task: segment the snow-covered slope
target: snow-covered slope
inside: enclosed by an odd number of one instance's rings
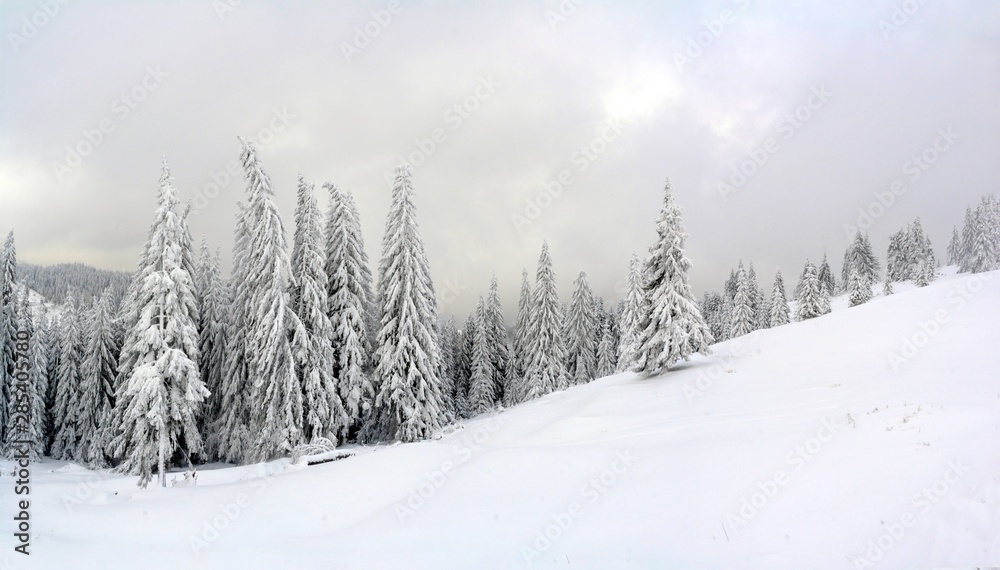
[[[279,462],[255,466],[199,470],[196,486],[138,490],[132,478],[93,472],[50,460],[31,466],[31,559],[4,549],[11,568],[511,568],[531,566],[586,568],[809,568],[981,566],[1000,564],[1000,273],[975,276],[951,274],[922,289],[897,287],[897,293],[851,309],[836,301],[833,314],[715,345],[713,356],[699,356],[656,378],[623,373],[468,422],[437,440],[377,449],[354,449],[355,457],[306,467]],[[9,476],[2,489],[4,545],[12,542],[14,497]]]

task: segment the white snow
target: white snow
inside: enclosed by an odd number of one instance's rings
[[[696,356],[662,376],[643,378],[627,372],[549,395],[495,415],[470,420],[437,440],[375,448],[345,447],[354,457],[306,467],[283,461],[244,467],[207,466],[199,469],[196,486],[137,489],[136,480],[47,460],[31,466],[31,559],[11,551],[15,498],[9,476],[2,480],[4,557],[12,568],[511,568],[530,566],[588,568],[811,568],[1000,566],[1000,279],[1000,272],[973,276],[948,274],[922,290],[900,284],[895,293],[849,309],[843,296],[834,300],[832,314],[714,345],[713,356]],[[903,363],[889,361],[907,341],[919,346]],[[1,461],[6,476],[14,463]]]

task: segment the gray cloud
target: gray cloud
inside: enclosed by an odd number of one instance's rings
[[[238,157],[236,135],[257,136],[290,234],[297,172],[318,183],[332,180],[356,193],[370,256],[377,263],[390,189],[385,177],[403,156],[414,161],[419,217],[438,288],[459,285],[442,310],[465,315],[496,271],[510,320],[523,266],[533,275],[541,240],[548,238],[565,298],[581,269],[609,301],[634,249],[643,254],[652,240],[665,177],[670,176],[685,217],[695,290],[717,289],[739,259],[753,260],[766,287],[776,267],[795,277],[806,259],[829,254],[836,268],[847,242],[844,229],[898,178],[907,189],[869,228],[875,247],[882,253],[889,234],[918,214],[940,253],[967,205],[1000,186],[1000,8],[989,2],[924,3],[910,16],[906,2],[798,3],[723,1],[668,6],[588,1],[552,25],[560,4],[403,2],[385,25],[388,3],[242,3],[220,18],[212,1],[67,3],[55,16],[41,19],[37,2],[8,2],[0,7],[5,37],[0,70],[0,229],[15,228],[21,259],[38,263],[82,261],[102,267],[132,269],[152,215],[160,156],[168,156],[180,191],[199,206],[191,227],[229,257],[236,202],[244,192],[239,175],[225,184],[227,165]],[[52,167],[103,123],[114,128],[60,181]],[[916,181],[906,163],[934,144],[939,129],[950,129],[959,136]],[[734,194],[721,196],[718,185],[767,146],[777,147]],[[822,86],[831,96],[794,128],[788,118]],[[366,28],[377,32],[348,59],[343,50]],[[542,190],[566,171],[573,180],[547,200]],[[29,40],[23,33],[24,19],[47,20]],[[146,76],[158,67],[164,74],[158,84]],[[620,118],[620,135],[605,126]],[[691,59],[679,67],[678,53]]]

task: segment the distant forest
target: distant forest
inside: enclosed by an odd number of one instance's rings
[[[91,306],[106,288],[111,288],[111,295],[114,306],[118,306],[131,280],[131,274],[123,271],[98,269],[81,263],[65,263],[48,266],[37,265],[20,262],[18,266],[18,276],[22,283],[42,296],[49,302],[60,304],[65,302],[68,293],[71,289],[78,306]]]

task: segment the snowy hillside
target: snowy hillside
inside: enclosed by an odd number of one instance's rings
[[[201,469],[195,486],[138,489],[135,478],[95,472],[49,459],[31,466],[31,559],[6,553],[9,568],[397,568],[512,568],[533,566],[580,568],[827,568],[967,566],[1000,566],[1000,271],[976,276],[950,273],[925,288],[897,287],[897,293],[854,308],[835,298],[832,314],[716,344],[712,356],[699,356],[651,379],[622,373],[467,422],[436,440],[378,448],[344,448],[356,456],[305,468],[282,460],[264,465]],[[7,543],[16,529],[9,515],[0,524]],[[11,478],[3,478],[5,505],[14,504]],[[8,474],[13,462],[0,462]]]

